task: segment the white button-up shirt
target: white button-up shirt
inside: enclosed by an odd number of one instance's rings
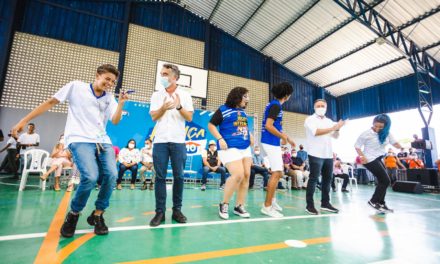
[[[170,142],[175,143],[184,143],[186,134],[185,133],[185,120],[178,110],[174,108],[165,112],[163,116],[159,118],[156,122],[155,132],[154,139],[154,143],[166,143]],[[168,100],[173,100],[164,88],[162,90],[154,92],[151,98],[150,112],[153,111],[157,111],[163,105],[165,97]],[[179,88],[177,88],[175,92],[179,95],[180,101],[181,106],[187,111],[193,112],[194,110],[191,95],[185,91]]]
[[[362,133],[358,138],[355,144],[355,148],[363,149],[364,156],[365,156],[368,162],[370,162],[381,156],[383,156],[386,152],[385,147],[389,144],[394,144],[398,142],[394,138],[390,133],[385,140],[383,144],[381,144],[378,137],[378,133],[374,132],[371,128]]]
[[[329,159],[333,158],[332,140],[332,136],[333,132],[322,135],[316,136],[317,129],[325,129],[333,127],[336,123],[330,119],[326,117],[319,117],[316,113],[306,118],[304,125],[306,130],[307,148],[308,154],[318,158]]]

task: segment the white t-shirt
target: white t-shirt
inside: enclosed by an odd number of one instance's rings
[[[326,117],[322,118],[315,114],[314,114],[306,118],[304,125],[306,130],[306,134],[308,153],[310,155],[318,158],[329,159],[333,158],[332,139],[332,133],[328,133],[323,135],[316,136],[317,129],[325,129],[333,127],[336,123],[330,119]]]
[[[149,148],[145,147],[141,149],[142,161],[143,162],[148,162],[152,163],[153,162],[152,155],[152,148],[148,149]]]
[[[155,134],[154,139],[154,143],[166,143],[170,142],[175,143],[185,143],[185,120],[176,108],[166,111],[162,117],[156,121]],[[153,111],[157,111],[163,104],[165,97],[168,100],[173,100],[169,94],[168,94],[164,88],[162,90],[154,92],[151,98],[150,112]],[[179,95],[181,106],[186,110],[192,112],[194,111],[191,95],[178,87],[175,92]]]
[[[141,155],[139,150],[138,149],[134,149],[130,150],[128,148],[124,148],[119,152],[118,159],[121,164],[123,162],[127,163],[131,163],[133,162],[137,163],[141,161]]]
[[[77,142],[102,143],[112,144],[105,130],[108,120],[111,120],[117,109],[118,104],[115,99],[112,93],[105,92],[102,96],[98,97],[95,94],[91,84],[80,81],[74,81],[67,84],[58,91],[53,97],[62,103],[67,100],[69,103],[68,115],[64,134],[65,144],[66,148],[70,143]]]
[[[6,143],[11,145],[7,148],[9,149],[16,149],[17,142],[14,137],[11,136]]]
[[[398,142],[394,138],[390,133],[382,145],[380,143],[377,133],[370,128],[362,133],[358,138],[355,144],[355,148],[363,149],[361,148],[364,147],[363,152],[368,162],[370,162],[381,156],[383,156],[386,152],[385,147],[389,144],[394,144]]]
[[[23,145],[31,144],[35,144],[40,142],[40,136],[36,133],[31,134],[25,133],[20,135],[17,141],[18,142]],[[31,146],[26,148],[22,147],[20,149],[20,154],[24,154],[27,150],[34,149],[35,147],[36,146]]]

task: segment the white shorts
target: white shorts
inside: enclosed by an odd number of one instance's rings
[[[221,162],[225,165],[230,162],[231,162],[245,158],[252,158],[252,155],[250,147],[249,147],[245,149],[229,148],[226,150],[219,150],[218,153],[219,158]]]
[[[282,157],[281,146],[275,146],[263,143],[261,144],[265,152],[267,157],[269,160],[271,171],[279,171],[283,172],[284,170],[284,166]]]

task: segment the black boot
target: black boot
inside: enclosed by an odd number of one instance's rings
[[[75,232],[77,223],[78,222],[79,214],[74,214],[71,212],[69,212],[66,217],[64,222],[61,228],[60,232],[63,237],[69,238],[73,236]]]
[[[105,223],[105,221],[103,217],[103,212],[102,214],[98,216],[94,214],[95,212],[95,210],[93,210],[91,214],[87,219],[88,224],[94,226],[94,233],[98,235],[104,235],[108,234],[108,228]]]
[[[162,212],[157,212],[153,219],[150,222],[150,226],[154,227],[158,226],[163,222],[165,221],[165,214]]]

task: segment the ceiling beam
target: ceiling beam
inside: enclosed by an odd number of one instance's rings
[[[237,37],[245,27],[252,19],[260,9],[267,1],[268,0],[263,0],[259,5],[254,11],[252,14],[245,22],[235,34],[234,37]]]
[[[305,9],[300,15],[295,18],[286,26],[277,34],[264,44],[262,48],[258,49],[261,51],[262,51],[268,46],[276,39],[280,36],[289,28],[305,15],[308,12],[320,1],[318,0],[314,0],[314,2]]]
[[[210,22],[217,11],[222,1],[223,0],[218,0],[209,17],[208,20]]]
[[[306,77],[333,64],[359,51],[372,45],[376,42],[376,39],[374,39],[338,57],[302,75]],[[420,16],[415,18],[408,22],[401,25],[392,31],[394,33],[400,30],[403,30],[431,16],[440,12],[440,6],[437,7],[427,12]],[[383,37],[388,37],[391,32],[389,32]]]
[[[301,50],[290,56],[281,63],[285,64],[289,62],[300,55],[305,52],[319,43],[345,26],[356,19],[357,18],[351,17],[350,17],[334,28],[317,39],[305,47],[301,49]],[[368,9],[372,9],[376,6],[383,2],[385,0],[379,0],[375,2],[374,2],[370,8]]]

